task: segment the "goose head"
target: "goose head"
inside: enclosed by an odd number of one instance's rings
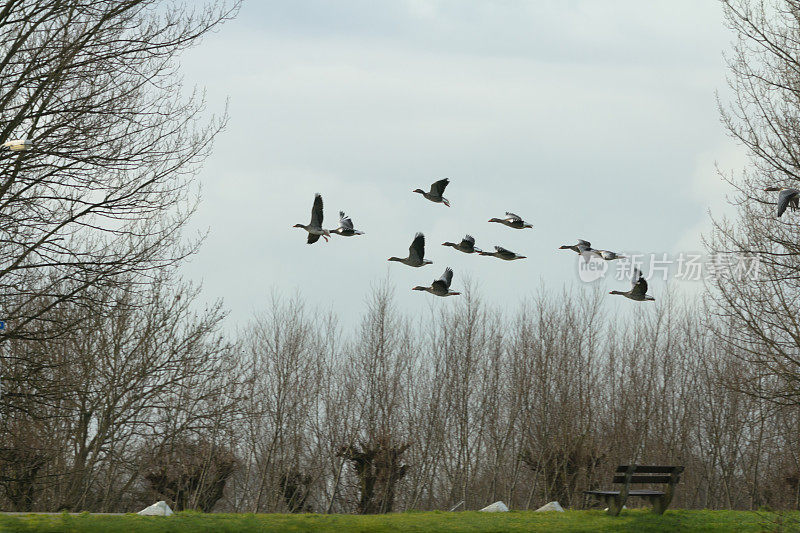
[[[423,194],[426,192],[421,189],[418,188],[414,190],[411,192]]]
[[[764,189],[765,192],[774,192],[779,191],[782,189],[779,187],[771,186]]]
[[[419,291],[427,291],[428,289],[428,287],[420,286],[416,286],[412,288],[412,290]]]

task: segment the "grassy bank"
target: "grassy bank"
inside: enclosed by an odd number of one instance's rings
[[[661,517],[645,511],[628,510],[618,517],[610,517],[600,511],[570,511],[563,513],[508,512],[504,513],[455,512],[416,512],[366,516],[351,515],[223,514],[180,513],[171,517],[141,517],[137,515],[109,516],[84,514],[78,515],[52,515],[0,516],[0,532],[116,532],[120,533],[171,532],[333,532],[337,533],[358,532],[501,532],[510,531],[629,532],[692,531],[725,532],[800,531],[800,513],[778,514],[768,512],[671,510]]]

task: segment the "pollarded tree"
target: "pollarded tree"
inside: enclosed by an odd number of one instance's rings
[[[9,330],[0,340],[33,336],[33,323],[62,301],[79,301],[88,287],[113,284],[122,275],[166,267],[193,251],[196,243],[183,243],[180,231],[196,204],[190,183],[222,122],[202,120],[203,99],[182,94],[177,68],[178,55],[235,12],[239,2],[218,3],[190,12],[183,3],[161,0],[9,0],[0,5],[0,145],[21,138],[30,142],[0,149],[0,291],[0,316],[9,322]],[[66,329],[63,324],[53,324],[36,335],[54,335]],[[45,305],[31,305],[42,299]]]

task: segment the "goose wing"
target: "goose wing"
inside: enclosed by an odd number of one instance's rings
[[[470,247],[474,247],[475,241],[474,237],[472,237],[472,236],[468,234],[462,239],[461,244],[464,244]]]
[[[440,278],[432,283],[432,288],[446,292],[449,288],[451,284],[453,276],[453,272],[451,268],[448,267]]]
[[[780,191],[778,201],[777,216],[780,217],[785,211],[789,205],[794,199],[795,204],[799,195],[800,197],[800,192],[796,189],[785,189]]]
[[[578,239],[578,245],[582,245],[588,248],[591,248],[591,243],[588,241],[582,239]]]
[[[513,255],[514,253],[500,246],[494,246],[495,249],[497,253],[502,254],[509,254]]]
[[[422,261],[424,257],[424,253],[425,239],[423,233],[417,233],[409,248],[409,258],[416,261]]]
[[[311,221],[310,226],[320,228],[322,224],[323,220],[323,201],[321,195],[318,193],[316,193],[312,209],[311,216]]]
[[[320,237],[321,236],[317,234],[313,234],[309,233],[308,236],[307,240],[307,244],[312,244],[318,241]]]
[[[430,190],[430,194],[437,196],[441,196],[443,193],[446,187],[449,183],[449,179],[445,178],[437,181],[431,184]]]
[[[644,298],[648,289],[648,285],[641,272],[638,268],[635,268],[632,280],[633,282],[633,286],[631,290],[631,296]]]
[[[340,210],[339,214],[340,218],[340,226],[345,229],[353,230],[354,228],[353,223],[350,217],[346,216],[344,212]]]
[[[521,222],[522,218],[518,215],[510,212],[506,212],[506,216],[508,221],[515,222]]]

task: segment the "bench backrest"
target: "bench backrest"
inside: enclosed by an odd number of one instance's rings
[[[648,483],[673,484],[678,483],[680,479],[680,475],[685,468],[682,466],[639,465],[621,465],[617,467],[612,483],[622,484],[629,483]]]

